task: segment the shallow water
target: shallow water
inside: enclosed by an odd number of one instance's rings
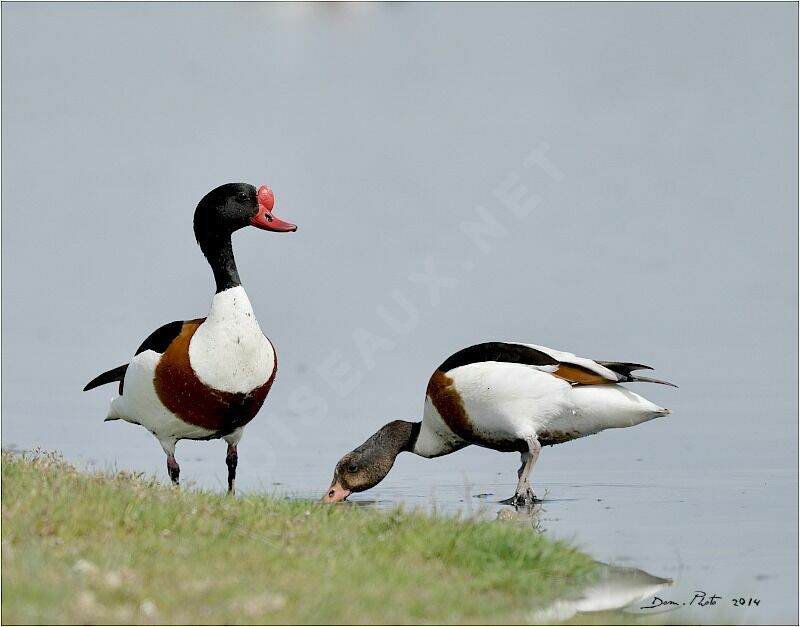
[[[214,284],[190,233],[191,209],[210,187],[233,179],[272,185],[277,215],[299,225],[298,233],[282,236],[244,231],[233,240],[241,275],[262,326],[277,347],[281,367],[273,391],[240,445],[239,488],[318,499],[329,484],[335,461],[390,419],[418,417],[427,380],[435,366],[460,347],[490,339],[535,342],[593,357],[647,362],[680,389],[640,385],[634,390],[673,410],[671,417],[545,449],[533,474],[534,487],[545,500],[533,526],[555,537],[569,538],[595,558],[675,580],[662,596],[689,605],[697,589],[722,597],[714,607],[679,607],[694,619],[717,613],[740,622],[797,622],[797,381],[796,22],[792,5],[468,5],[368,5],[332,7],[242,4],[42,5],[3,4],[2,446],[57,449],[80,466],[137,470],[166,478],[164,455],[153,437],[134,425],[102,422],[112,390],[79,391],[96,373],[125,362],[148,332],[167,321],[204,315]],[[405,506],[496,519],[516,483],[517,456],[472,448],[433,461],[402,454],[382,485],[351,500],[376,507]],[[214,490],[226,486],[223,442],[180,442],[177,451],[183,479]],[[730,598],[759,598],[759,606],[733,607]]]

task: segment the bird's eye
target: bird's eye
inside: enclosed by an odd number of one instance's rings
[[[237,194],[237,198],[242,201],[244,201],[248,200],[249,197],[247,193],[245,192],[240,192]]]
[[[347,466],[347,471],[350,473],[354,473],[358,471],[358,467],[356,464],[352,463]]]

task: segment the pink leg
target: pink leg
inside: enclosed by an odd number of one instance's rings
[[[238,461],[237,445],[228,444],[226,459],[226,463],[228,468],[228,490],[229,494],[234,494],[234,486]]]
[[[519,480],[515,496],[511,499],[511,503],[517,507],[523,506],[530,507],[535,503],[536,497],[530,485],[530,479],[533,467],[538,459],[541,450],[541,446],[537,438],[534,437],[527,440],[529,450],[523,466],[519,474]],[[524,453],[522,457],[526,457]]]
[[[173,455],[168,454],[167,459],[167,466],[169,475],[171,480],[174,485],[179,485],[179,480],[180,468],[178,463]]]

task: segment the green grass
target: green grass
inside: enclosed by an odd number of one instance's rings
[[[525,623],[532,609],[547,603],[588,576],[593,568],[590,558],[562,543],[556,543],[521,525],[437,517],[399,510],[388,512],[258,496],[232,497],[196,490],[174,489],[137,474],[82,474],[52,453],[21,457],[4,452],[2,459],[2,623],[462,623]]]

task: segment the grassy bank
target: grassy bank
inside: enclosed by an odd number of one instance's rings
[[[516,525],[437,518],[399,511],[381,512],[359,507],[326,506],[312,502],[280,500],[262,496],[236,497],[172,488],[140,476],[80,473],[53,455],[24,458],[4,452],[2,460],[2,623],[19,623],[506,623],[525,622],[532,608],[544,605],[591,571],[591,561],[581,553]]]

